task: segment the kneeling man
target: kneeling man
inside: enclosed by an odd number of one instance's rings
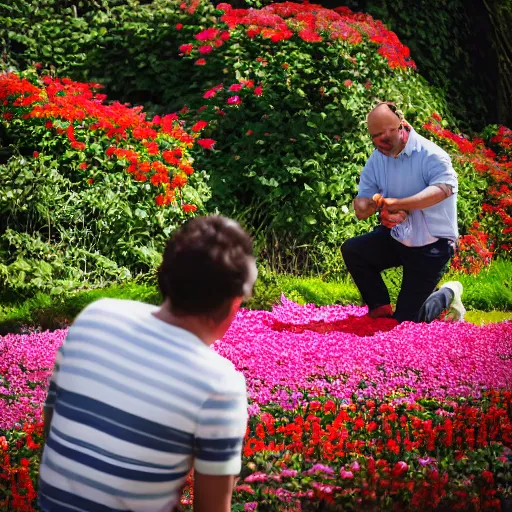
[[[458,238],[456,197],[458,182],[448,154],[435,144],[417,133],[404,119],[402,114],[393,103],[383,102],[378,104],[367,116],[368,130],[376,149],[369,158],[361,174],[358,194],[354,201],[354,207],[357,218],[362,221],[374,214],[379,215],[380,223],[372,232],[347,240],[342,247],[342,253],[347,267],[369,309],[369,315],[374,318],[393,316],[399,321],[421,321],[420,310],[430,294],[434,291],[454,253],[455,245]],[[382,270],[403,266],[403,279],[394,314],[391,305],[388,291],[381,276]]]

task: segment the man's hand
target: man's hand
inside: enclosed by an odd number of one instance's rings
[[[383,209],[380,214],[380,220],[382,224],[386,227],[390,229],[401,223],[406,220],[407,214],[405,211],[401,210],[395,213],[390,213],[387,209]]]
[[[364,220],[376,213],[377,209],[377,203],[373,199],[369,198],[361,197],[356,197],[353,202],[354,209],[358,220]]]

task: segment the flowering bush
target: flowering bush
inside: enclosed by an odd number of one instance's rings
[[[374,220],[356,223],[350,208],[360,171],[372,147],[364,125],[365,115],[377,99],[396,100],[413,126],[419,129],[436,109],[453,125],[445,100],[417,74],[407,47],[379,21],[346,8],[328,9],[316,5],[288,2],[268,5],[260,9],[235,9],[226,3],[215,6],[206,0],[175,2],[157,0],[134,9],[126,5],[108,6],[101,0],[96,11],[82,6],[77,13],[90,34],[73,43],[83,49],[68,63],[59,58],[58,67],[75,76],[98,78],[116,98],[146,103],[153,112],[179,111],[179,116],[202,134],[197,153],[190,147],[195,160],[194,186],[202,200],[209,196],[198,175],[208,173],[213,195],[207,209],[239,218],[254,234],[258,251],[276,269],[288,271],[310,270],[338,275],[344,272],[338,246],[347,238],[366,231]],[[486,201],[490,175],[479,173],[469,161],[462,160],[455,163],[460,176],[459,215],[462,234],[466,234],[480,216],[482,203]],[[121,278],[124,270],[102,261],[94,261],[96,252],[92,242],[86,241],[78,258],[88,261],[74,275],[61,278],[56,289],[79,281],[84,268],[98,269],[96,281]],[[153,246],[128,242],[114,249],[116,257],[108,256],[110,261],[133,270],[146,269],[157,256]],[[55,40],[56,54],[71,51],[70,36]],[[496,241],[497,225],[482,221],[482,230]],[[26,240],[8,238],[10,251],[27,246]],[[50,66],[51,56],[43,56],[34,48],[34,57],[41,56],[44,68]],[[9,271],[18,282],[26,270],[20,268]],[[501,241],[494,246],[498,253],[506,252]],[[66,251],[78,251],[77,244],[66,245]],[[44,268],[34,277],[46,280]],[[196,196],[190,204],[202,206]],[[83,233],[75,239],[89,240]],[[79,161],[84,173],[87,162]],[[126,65],[127,53],[133,66]],[[155,150],[152,144],[143,153]],[[154,216],[147,212],[144,221]],[[167,201],[162,193],[158,201]],[[131,173],[141,179],[142,173]]]
[[[455,255],[451,263],[451,267],[455,270],[468,274],[478,274],[481,270],[490,265],[493,255],[492,247],[493,243],[489,241],[489,236],[478,230],[479,225],[476,224],[469,234],[459,237],[459,245]]]
[[[187,14],[195,13],[209,21],[197,28],[194,36],[180,46],[183,61],[189,62],[191,81],[202,79],[202,95],[187,103],[186,117],[209,122],[208,135],[215,142],[212,152],[198,156],[197,167],[211,170],[212,204],[227,214],[239,216],[256,234],[259,249],[281,270],[312,268],[323,272],[339,271],[341,259],[337,248],[343,240],[368,228],[368,223],[356,225],[350,209],[360,170],[371,150],[371,143],[364,126],[365,116],[377,99],[388,98],[398,100],[411,121],[428,118],[432,104],[446,113],[445,104],[414,71],[415,65],[406,47],[380,22],[367,15],[354,13],[345,7],[334,10],[289,2],[269,5],[260,9],[234,9],[226,4],[217,4],[217,10],[205,17],[206,2],[183,2],[182,7]]]
[[[243,453],[243,471],[234,498],[233,510],[317,510],[321,502],[325,510],[383,510],[431,510],[440,505],[449,510],[499,510],[500,491],[511,484],[512,411],[512,322],[480,327],[464,323],[396,324],[391,320],[372,320],[365,317],[365,307],[332,307],[300,306],[283,298],[273,311],[241,311],[225,337],[213,347],[245,374],[250,398],[250,417]],[[65,337],[65,330],[21,336],[11,334],[1,339],[4,348],[0,362],[6,376],[0,392],[3,396],[0,446],[4,456],[0,477],[10,481],[26,473],[33,479],[16,480],[17,494],[26,498],[27,510],[33,510],[33,490],[40,454],[40,408],[55,351]],[[0,510],[9,510],[15,495],[9,486],[0,487]],[[182,499],[182,510],[187,510],[194,498],[191,477]]]
[[[487,189],[482,197],[482,202],[478,225],[469,230],[469,234],[462,238],[461,243],[462,254],[455,262],[455,269],[471,269],[476,272],[492,258],[488,238],[498,254],[510,255],[512,247],[512,131],[505,127],[489,127],[483,134],[485,138],[475,138],[471,140],[462,135],[456,134],[443,127],[441,117],[435,113],[429,123],[425,124],[424,128],[435,135],[441,143],[447,144],[447,149],[451,151],[455,160],[463,164],[470,165],[476,172],[485,178]],[[475,191],[479,185],[471,184],[469,190]],[[481,262],[473,264],[475,256]],[[462,265],[461,259],[466,260]]]
[[[190,148],[205,141],[200,138],[204,126],[195,126],[187,133],[175,114],[148,120],[140,107],[130,107],[116,102],[107,104],[105,95],[95,92],[102,86],[46,76],[41,79],[31,73],[23,75],[8,73],[0,76],[0,124],[3,128],[3,137],[11,153],[7,163],[0,166],[3,187],[0,196],[0,245],[6,256],[0,267],[0,276],[6,289],[27,292],[78,287],[82,278],[94,282],[105,277],[117,277],[154,267],[168,234],[209,197],[209,192],[201,173],[195,175]]]

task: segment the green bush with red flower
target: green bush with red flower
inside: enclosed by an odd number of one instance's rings
[[[145,102],[150,111],[168,120],[164,112],[173,112],[190,127],[192,136],[201,133],[200,151],[194,152],[194,186],[182,189],[199,193],[185,201],[198,206],[212,194],[205,211],[218,211],[240,219],[254,234],[258,252],[275,270],[340,275],[344,270],[338,246],[345,240],[368,229],[374,220],[356,224],[350,205],[357,188],[359,173],[373,147],[365,129],[365,116],[377,99],[396,100],[413,126],[442,143],[451,152],[460,179],[459,219],[462,236],[467,236],[478,221],[482,235],[488,237],[487,250],[506,256],[510,249],[509,166],[497,150],[494,157],[481,138],[474,142],[447,129],[455,124],[445,98],[419,75],[407,48],[382,23],[365,14],[355,13],[343,7],[334,10],[289,2],[249,10],[235,9],[226,4],[214,5],[206,0],[188,0],[181,3],[158,0],[136,6],[99,4],[97,11],[82,7],[75,13],[88,37],[64,37],[64,28],[55,39],[53,51],[44,56],[28,45],[42,61],[40,72],[53,76],[55,70],[105,83],[110,97]],[[90,282],[99,283],[153,268],[162,240],[150,229],[146,231],[138,225],[175,226],[162,216],[136,204],[147,190],[167,185],[151,165],[176,166],[170,150],[138,131],[129,135],[147,158],[141,165],[130,163],[132,148],[111,149],[92,165],[81,158],[83,140],[73,140],[74,131],[65,122],[40,132],[65,166],[73,152],[77,152],[76,170],[89,181],[81,193],[97,190],[111,223],[97,220],[97,205],[89,198],[83,206],[91,211],[92,226],[81,217],[77,201],[67,193],[56,198],[58,187],[46,186],[47,205],[34,212],[15,214],[21,225],[4,232],[4,252],[22,255],[0,269],[10,288],[42,289],[41,284],[53,276],[52,290],[71,289],[88,274]],[[34,173],[29,171],[34,119],[10,120],[8,111],[2,121],[8,132],[8,144],[20,146],[29,183]],[[130,200],[124,203],[105,199],[113,190],[108,180],[95,180],[93,174],[120,161],[128,164]],[[47,220],[56,215],[83,225],[81,231],[65,237],[53,236],[58,224]],[[46,174],[36,171],[44,183],[60,179],[42,154]],[[484,139],[496,149],[508,135],[497,130]],[[97,120],[92,132],[116,137]],[[37,26],[45,27],[42,10],[32,15]],[[162,191],[157,200],[162,208],[172,198]],[[56,250],[48,248],[46,238],[59,245],[63,238],[68,240]],[[41,261],[36,273],[27,277],[30,264]],[[62,21],[73,14],[72,10],[53,14]],[[59,264],[72,259],[83,261],[80,267]],[[179,186],[181,177],[172,175],[170,183]],[[432,112],[440,112],[444,120],[431,119]],[[5,209],[13,210],[11,198],[6,198]],[[36,256],[44,245],[48,258]],[[61,57],[69,51],[69,62]],[[97,227],[104,236],[95,237]],[[58,253],[62,258],[49,262]]]
[[[131,107],[117,102],[107,103],[105,95],[96,92],[101,86],[45,76],[41,78],[31,71],[22,74],[10,73],[0,75],[0,111],[2,144],[5,148],[4,162],[0,167],[2,186],[0,193],[0,276],[3,293],[32,294],[36,291],[59,292],[127,277],[155,268],[164,243],[171,231],[197,210],[204,211],[203,203],[210,195],[203,172],[194,172],[192,153],[210,142],[200,137],[204,124],[194,125],[187,131],[176,114],[148,118],[141,107]]]

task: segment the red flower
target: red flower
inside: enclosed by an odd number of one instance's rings
[[[303,30],[298,33],[300,38],[307,42],[320,42],[324,39],[318,34],[310,30]]]
[[[236,95],[229,98],[228,98],[227,102],[228,104],[232,104],[237,105],[241,103],[241,100],[239,96]]]
[[[194,45],[192,44],[184,44],[179,47],[180,52],[185,53],[183,54],[189,55],[192,51],[194,47]]]
[[[197,142],[199,145],[205,149],[208,149],[213,150],[214,145],[216,141],[212,139],[201,139],[197,140]]]
[[[81,164],[80,162],[79,169],[84,170],[88,169],[87,168],[87,164],[84,162],[82,162]]]
[[[210,53],[213,51],[213,47],[210,45],[204,45],[199,47],[199,53],[205,55]]]
[[[226,41],[230,39],[230,33],[227,31],[223,31],[220,35],[220,39],[224,41]]]
[[[491,484],[494,482],[494,477],[492,472],[485,470],[487,471],[483,471],[482,475],[483,479],[488,483]]]
[[[252,39],[257,35],[260,33],[261,29],[259,28],[251,28],[247,30],[247,36],[251,39]]]
[[[203,58],[199,58],[201,59],[196,60],[194,64],[197,65],[202,66],[206,64],[206,60]]]
[[[216,39],[218,34],[219,34],[219,30],[215,28],[208,28],[197,34],[196,34],[195,38],[200,41],[207,41]]]
[[[262,87],[261,85],[257,87],[254,90],[254,94],[257,96],[261,96],[262,94]]]
[[[243,84],[237,83],[232,85],[231,85],[228,90],[233,92],[237,92],[241,90],[243,88]]]
[[[33,154],[33,158],[37,158],[39,157],[39,153],[36,151],[34,151]]]
[[[183,27],[183,24],[179,23],[175,25],[176,30],[180,31]]]
[[[195,132],[199,132],[200,131],[208,125],[209,124],[205,121],[201,120],[197,122],[192,126],[191,130]]]

